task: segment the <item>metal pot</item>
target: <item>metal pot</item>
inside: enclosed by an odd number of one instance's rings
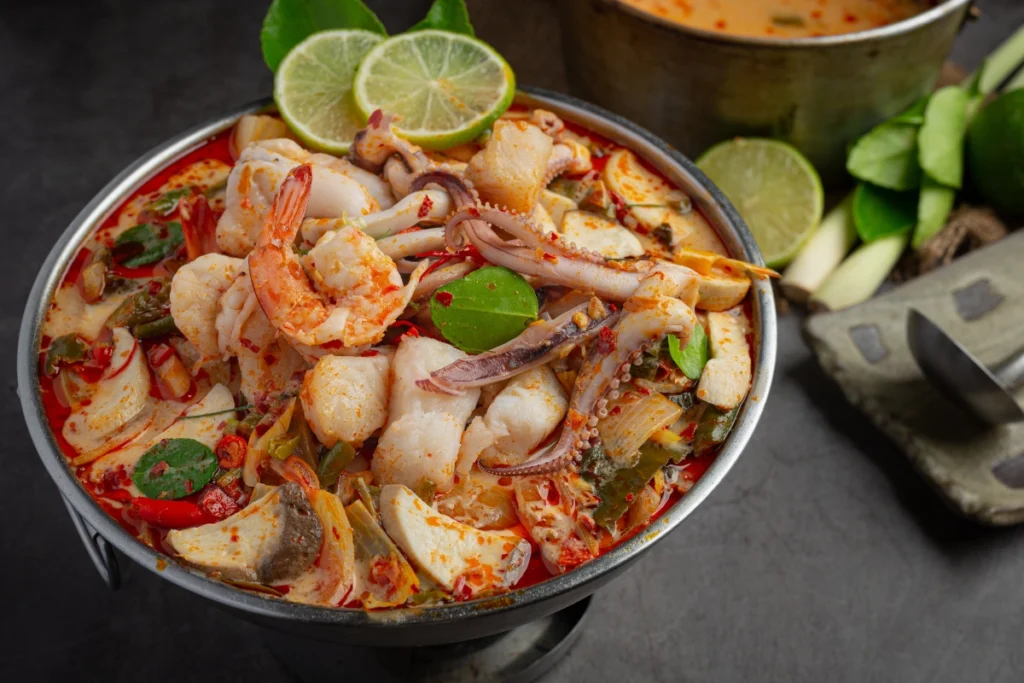
[[[49,429],[40,399],[38,351],[42,322],[50,300],[82,240],[153,173],[209,137],[232,126],[240,115],[263,109],[269,102],[260,102],[186,132],[146,154],[115,178],[83,209],[59,239],[43,265],[31,291],[20,330],[18,353],[18,390],[29,431],[43,464],[63,495],[69,511],[98,570],[111,588],[118,586],[118,570],[112,546],[151,571],[254,622],[305,637],[369,646],[414,646],[457,642],[503,632],[571,605],[611,580],[692,512],[723,479],[739,457],[759,420],[772,378],[776,353],[776,316],[770,285],[758,281],[752,290],[755,366],[750,400],[745,403],[718,457],[698,483],[646,531],[573,572],[498,597],[435,607],[374,612],[295,604],[242,591],[178,564],[135,540],[101,509],[75,478]],[[761,256],[751,235],[733,207],[692,163],[659,139],[622,118],[563,95],[532,90],[520,94],[517,101],[553,111],[636,151],[690,194],[735,256],[761,264]]]
[[[787,141],[802,151],[818,169],[826,185],[834,185],[844,180],[847,145],[879,122],[902,111],[933,88],[972,0],[950,0],[905,21],[864,32],[811,38],[781,39],[735,36],[683,26],[640,11],[620,0],[560,0],[563,41],[570,85],[578,95],[614,111],[665,137],[685,154],[695,157],[714,144],[734,136],[767,136]]]

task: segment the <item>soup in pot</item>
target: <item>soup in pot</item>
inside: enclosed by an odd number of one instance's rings
[[[913,16],[937,4],[935,0],[623,0],[629,5],[674,22],[700,29],[744,36],[771,36],[783,38],[813,37],[862,31],[898,22]]]

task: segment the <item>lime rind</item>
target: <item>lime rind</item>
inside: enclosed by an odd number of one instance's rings
[[[360,62],[373,47],[383,41],[384,37],[374,32],[358,29],[341,29],[315,33],[291,50],[281,63],[275,75],[274,98],[283,119],[302,141],[311,148],[336,154],[346,154],[356,132],[363,126],[364,121],[352,96],[353,79]]]
[[[768,267],[781,268],[791,261],[814,232],[821,220],[824,204],[824,192],[818,173],[806,158],[792,146],[776,140],[738,138],[720,143],[707,151],[697,160],[697,165],[725,193],[744,219],[756,239]]]
[[[510,105],[515,95],[514,73],[502,56],[485,43],[469,36],[436,30],[426,30],[393,37],[375,46],[365,57],[357,72],[353,90],[356,103],[365,117],[378,108],[401,117],[395,131],[403,137],[427,148],[440,149],[470,141],[489,127]]]

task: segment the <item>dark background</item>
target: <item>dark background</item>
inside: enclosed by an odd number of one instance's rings
[[[800,317],[791,315],[781,320],[778,375],[760,427],[736,469],[695,515],[629,571],[597,595],[593,618],[581,640],[548,679],[578,681],[1021,681],[1024,672],[1024,531],[980,529],[949,514],[870,424],[845,404],[837,389],[824,378],[799,338]],[[135,157],[186,127],[270,93],[271,75],[262,62],[257,33],[267,3],[222,0],[140,2],[0,2],[0,253],[0,354],[5,362],[0,454],[0,677],[5,680],[222,681],[291,680],[269,654],[255,629],[123,559],[124,586],[108,593],[82,550],[61,501],[32,449],[17,400],[14,362],[17,331],[29,288],[53,241],[94,193]],[[508,57],[521,83],[559,89],[565,88],[553,1],[470,1],[476,31]],[[982,18],[965,29],[953,57],[969,68],[1024,21],[1022,0],[981,0]],[[399,31],[420,18],[428,2],[369,1],[391,31]]]

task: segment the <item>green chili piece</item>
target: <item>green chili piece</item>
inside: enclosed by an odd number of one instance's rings
[[[162,318],[149,322],[136,325],[132,328],[132,334],[137,339],[147,339],[157,337],[170,335],[179,333],[172,316],[168,315]]]
[[[712,405],[707,405],[698,423],[693,442],[694,452],[697,456],[706,455],[716,446],[724,442],[734,423],[739,407],[726,412]]]
[[[339,440],[321,459],[316,472],[322,488],[326,488],[336,484],[343,471],[352,461],[356,454],[355,449],[345,442]]]

